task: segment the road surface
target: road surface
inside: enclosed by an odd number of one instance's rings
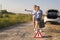
[[[60,25],[58,25],[46,24],[44,28],[42,28],[42,32],[41,32],[43,36],[43,38],[34,38],[35,33],[33,29],[32,23],[30,22],[26,23],[18,24],[17,25],[11,26],[4,29],[0,29],[0,40],[60,40],[60,30],[56,30],[58,28],[60,28]],[[56,29],[54,29],[55,27]]]

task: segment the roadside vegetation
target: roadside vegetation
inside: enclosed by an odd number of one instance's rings
[[[0,28],[2,28],[14,25],[20,23],[24,22],[28,22],[31,21],[31,14],[24,14],[20,13],[22,14],[18,13],[20,14],[16,13],[8,12],[5,10],[1,10],[0,15]]]

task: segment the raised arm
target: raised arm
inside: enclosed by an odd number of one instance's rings
[[[29,12],[33,12],[33,10],[29,10],[25,9],[25,11]]]

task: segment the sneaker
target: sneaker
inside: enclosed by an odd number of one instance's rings
[[[38,31],[43,32],[41,30]]]
[[[34,28],[34,31],[36,31],[36,28]]]

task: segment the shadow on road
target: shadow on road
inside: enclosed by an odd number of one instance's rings
[[[56,25],[60,25],[60,23],[55,22],[51,22],[51,24]]]
[[[43,38],[51,38],[53,36],[43,36]]]

